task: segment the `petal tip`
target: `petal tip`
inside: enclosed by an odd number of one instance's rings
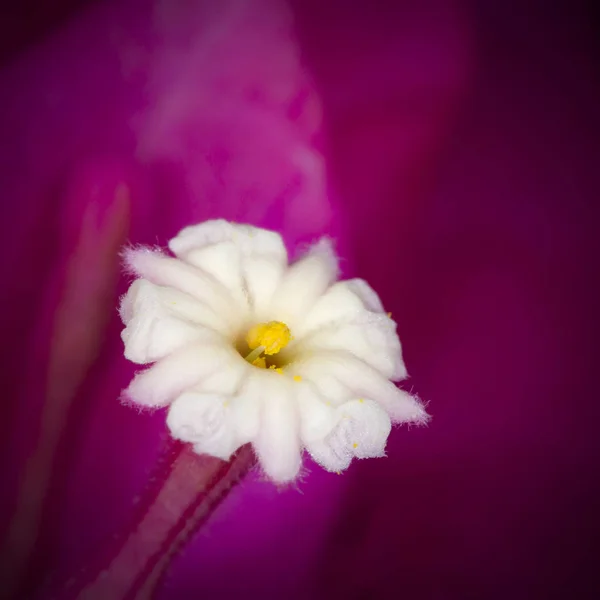
[[[284,460],[282,455],[276,456],[275,453],[271,456],[266,456],[264,452],[259,452],[253,444],[258,463],[266,479],[267,479],[278,485],[287,485],[293,483],[298,477],[301,471],[302,461],[300,454],[295,457],[289,457],[289,460]]]
[[[136,405],[148,408],[158,408],[166,406],[170,403],[170,399],[162,397],[155,392],[150,384],[149,386],[145,376],[152,368],[140,372],[135,376],[123,393],[123,397],[128,401]]]

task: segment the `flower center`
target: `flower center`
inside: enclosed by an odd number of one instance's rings
[[[290,330],[286,324],[278,321],[272,321],[270,322],[257,324],[248,331],[245,340],[251,352],[244,359],[257,367],[263,368],[267,367],[266,360],[263,355],[270,356],[275,355],[288,345],[292,338]]]

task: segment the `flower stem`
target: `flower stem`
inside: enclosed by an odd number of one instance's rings
[[[166,570],[179,550],[208,518],[230,490],[248,471],[254,463],[254,456],[249,446],[242,447],[228,463],[212,457],[196,455],[189,445],[171,442],[162,464],[157,468],[158,472],[143,496],[134,519],[126,531],[96,561],[94,565],[64,586],[59,597],[63,600],[73,599],[84,600],[143,600],[152,598]]]

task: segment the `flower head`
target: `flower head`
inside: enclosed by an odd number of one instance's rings
[[[196,451],[226,459],[242,445],[251,442],[266,474],[276,482],[291,481],[299,472],[303,449],[327,470],[338,472],[348,467],[352,459],[383,456],[392,423],[423,422],[428,418],[419,401],[392,383],[407,377],[395,324],[385,312],[377,295],[363,280],[337,281],[338,263],[328,240],[320,240],[301,258],[290,265],[281,237],[272,231],[216,220],[183,229],[168,245],[174,257],[148,248],[130,249],[125,256],[128,266],[138,276],[121,302],[120,315],[126,327],[122,333],[127,359],[139,364],[154,364],[134,378],[125,393],[133,402],[150,407],[169,406],[167,424],[174,438],[193,444]]]

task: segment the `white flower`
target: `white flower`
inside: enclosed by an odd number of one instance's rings
[[[125,393],[133,402],[150,407],[170,406],[166,422],[174,438],[193,444],[196,451],[226,459],[243,444],[251,443],[266,474],[276,482],[291,481],[299,472],[303,448],[326,469],[338,472],[348,467],[352,459],[383,456],[392,423],[425,422],[428,417],[419,401],[392,383],[407,377],[395,324],[385,312],[377,295],[362,279],[337,282],[338,264],[328,240],[318,242],[299,260],[290,265],[281,236],[268,230],[216,220],[183,229],[168,245],[175,258],[149,248],[131,249],[125,254],[128,266],[138,277],[121,301],[120,314],[126,326],[122,333],[127,359],[139,364],[155,363],[135,377]]]

